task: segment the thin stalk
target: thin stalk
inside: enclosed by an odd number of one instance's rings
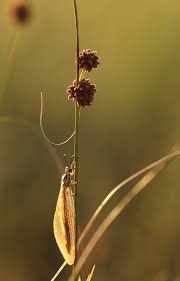
[[[73,0],[74,10],[75,21],[76,35],[76,82],[78,86],[79,82],[79,69],[80,71],[79,64],[79,40],[80,42],[79,37],[79,25],[78,16],[77,1],[75,0]]]
[[[79,169],[79,135],[80,115],[80,109],[75,101],[75,127],[74,146],[74,153],[75,165],[75,169],[74,182],[75,182],[74,186],[75,214],[75,235],[76,239],[75,244],[75,262],[73,266],[73,272],[74,274],[74,269],[77,261],[78,253],[78,196],[77,198],[78,190],[78,183],[79,179],[78,175]],[[78,16],[77,1],[73,0],[74,15],[75,19],[76,39],[76,84],[78,87],[80,75],[79,74],[79,27]],[[74,279],[75,281],[75,276]]]
[[[79,171],[79,134],[80,116],[80,111],[78,106],[75,106],[75,129],[74,146],[74,152],[75,166],[74,183],[74,188],[75,212],[76,215],[75,220],[76,238],[76,251],[75,256],[77,260],[78,252],[78,195],[77,197],[78,191]]]
[[[14,33],[12,37],[8,39],[8,45],[10,44],[10,51],[8,46],[7,45],[7,49],[9,53],[7,56],[4,77],[2,76],[1,78],[2,80],[0,84],[0,102],[2,105],[4,97],[8,88],[9,83],[8,83],[10,79],[14,69],[15,58],[15,54],[17,49],[17,45],[20,37],[20,33],[16,32],[17,33]],[[4,67],[3,70],[4,72]]]

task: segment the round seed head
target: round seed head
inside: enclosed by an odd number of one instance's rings
[[[92,51],[89,49],[85,50],[83,50],[79,55],[79,67],[82,68],[88,72],[92,71],[93,68],[97,68],[99,64],[100,64],[98,60],[99,60],[99,56],[98,58],[97,53],[96,51]]]
[[[26,24],[28,23],[32,16],[32,9],[31,5],[27,3],[22,0],[20,0],[12,3],[9,7],[9,12],[8,10],[9,16],[10,18],[13,23],[21,25]]]
[[[72,99],[77,102],[77,105],[83,107],[89,106],[92,104],[96,90],[96,85],[91,83],[89,79],[81,79],[78,86],[76,86],[76,82],[74,79],[73,84],[74,85],[70,85],[67,90],[68,95],[68,99]]]

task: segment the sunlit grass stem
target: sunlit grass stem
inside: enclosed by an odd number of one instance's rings
[[[73,272],[74,274],[74,269],[77,261],[78,255],[78,200],[77,193],[78,195],[79,168],[79,135],[80,115],[80,109],[75,101],[75,129],[74,144],[74,148],[75,168],[74,183],[74,187],[75,213],[75,235],[76,239],[75,244],[75,262],[73,266]],[[73,0],[73,4],[75,20],[76,38],[76,86],[78,86],[79,82],[79,27],[78,16],[77,1]]]

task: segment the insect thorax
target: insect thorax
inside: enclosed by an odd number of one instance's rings
[[[62,177],[62,183],[65,187],[69,187],[71,183],[71,176],[69,172],[66,172]]]

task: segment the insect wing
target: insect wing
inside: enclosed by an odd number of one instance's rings
[[[56,241],[61,252],[66,262],[70,265],[74,264],[75,256],[75,215],[74,196],[73,198],[71,187],[68,187],[64,185],[63,181],[62,181],[59,195],[57,203],[55,212],[53,225],[54,227],[54,233]]]

